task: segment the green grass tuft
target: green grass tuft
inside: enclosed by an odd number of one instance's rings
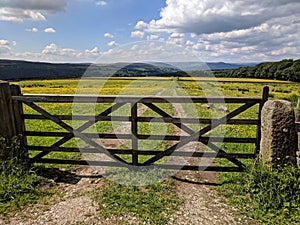
[[[232,174],[223,174],[222,178],[224,183],[219,189],[223,195],[229,198],[230,202],[238,208],[242,213],[259,221],[263,224],[293,225],[300,224],[300,169],[292,167],[287,167],[271,171],[270,171],[257,165],[254,168],[244,173]]]
[[[5,155],[1,155],[0,168],[0,215],[17,209],[23,206],[34,203],[42,196],[46,194],[46,192],[41,190],[40,185],[43,181],[43,179],[37,175],[34,171],[29,169],[28,165],[24,164],[23,160],[21,161],[19,156],[14,157],[12,154],[8,156],[7,154]],[[17,153],[22,152],[19,142],[19,139],[15,138],[9,143],[8,141],[3,138],[0,138],[0,152],[2,153],[5,151],[11,153]]]
[[[115,216],[127,218],[125,216],[136,217],[140,224],[165,224],[168,220],[169,216],[177,209],[182,200],[177,197],[173,191],[172,180],[166,180],[162,183],[158,183],[147,186],[135,186],[118,184],[108,180],[107,179],[101,189],[94,192],[94,199],[98,202],[100,215],[107,219]]]

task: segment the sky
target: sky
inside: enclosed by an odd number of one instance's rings
[[[177,46],[207,62],[227,62],[234,63],[272,61],[277,61],[288,58],[293,59],[300,59],[300,0],[295,0],[0,0],[0,59],[12,59],[51,62],[93,62],[117,47],[122,50],[122,46],[138,42],[157,41]]]

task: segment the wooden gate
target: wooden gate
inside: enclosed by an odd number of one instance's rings
[[[244,171],[245,166],[240,159],[255,158],[259,151],[260,141],[260,129],[261,125],[260,114],[263,104],[268,100],[268,87],[264,87],[260,97],[175,97],[111,96],[90,96],[30,94],[21,94],[18,87],[14,86],[11,96],[17,132],[23,134],[25,147],[29,150],[40,151],[30,159],[32,163],[46,163],[126,167],[155,165],[165,169],[172,169],[218,171],[235,172]],[[196,105],[225,103],[236,105],[235,109],[218,118],[181,118],[174,116],[162,109],[162,104],[184,104],[191,101]],[[107,108],[96,115],[58,115],[49,112],[43,108],[41,104],[58,104],[65,103],[70,104],[75,102],[84,104],[88,103],[109,104]],[[164,164],[159,162],[170,156],[175,157],[200,157],[223,158],[231,162],[235,166],[204,166],[194,165]],[[256,137],[209,137],[207,134],[217,127],[227,125],[243,125],[256,127]],[[44,158],[51,152],[63,152],[100,153],[109,156],[115,162],[83,160]],[[90,133],[84,131],[99,121],[116,121],[130,123],[130,128],[126,134],[118,134],[106,132]],[[175,134],[162,135],[156,134],[144,134],[139,132],[139,126],[143,123],[163,123],[172,124],[172,125],[184,131],[187,135]],[[217,145],[222,142],[255,144],[255,150],[251,153],[228,153]],[[48,120],[60,126],[65,131],[42,131],[30,130],[25,126],[28,120],[42,121]],[[121,139],[128,140],[131,144],[130,149],[116,148],[108,148],[100,144],[97,139]],[[139,144],[140,140],[152,140],[169,142],[166,148],[162,150],[146,149],[141,149]],[[49,146],[28,144],[28,137],[60,137],[57,141]],[[199,142],[210,148],[211,152],[196,151],[190,152],[179,150],[191,142]],[[257,119],[236,119],[236,116],[253,107],[257,107]],[[88,145],[83,148],[62,146],[74,137],[79,138]],[[111,114],[127,104],[130,108],[130,116],[119,115],[115,116]],[[140,107],[145,107],[155,112],[156,116],[147,116],[139,115],[138,111]],[[70,125],[70,121],[86,121],[79,126],[75,128]],[[35,111],[34,115],[23,112],[23,106]],[[207,124],[197,130],[190,128],[194,124]],[[123,155],[130,156],[130,160],[125,160]],[[140,160],[140,156],[147,156],[142,161]]]

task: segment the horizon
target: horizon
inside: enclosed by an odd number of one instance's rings
[[[279,60],[274,61],[270,61],[244,62],[234,62],[216,61],[203,61],[205,62],[199,61],[176,61],[162,62],[165,63],[217,63],[222,63],[236,65],[251,64],[270,63],[278,62],[286,59],[281,59]],[[0,58],[0,60],[15,61],[25,62],[32,63],[37,63],[56,64],[115,64],[113,63],[89,62],[56,62],[31,60],[15,59],[4,58]],[[126,62],[121,61],[117,62],[114,63],[141,63],[139,62]],[[293,61],[300,59],[300,58],[288,58],[288,60],[295,60]],[[157,62],[161,62],[159,61],[154,61]],[[145,62],[140,62],[143,63],[147,63]]]
[[[114,49],[121,49],[130,44],[155,41],[177,46],[199,58],[199,62],[226,63],[235,63],[239,64],[250,63],[275,62],[284,59],[300,59],[300,2],[295,0],[273,1],[269,0],[235,1],[225,0],[221,1],[211,0],[206,1],[196,0],[187,1],[183,0],[124,0],[120,1],[109,0],[11,0],[0,2],[0,58],[16,60],[51,63],[93,63]]]

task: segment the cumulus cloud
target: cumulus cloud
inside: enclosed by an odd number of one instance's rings
[[[136,38],[143,38],[145,33],[141,31],[134,31],[132,32],[131,33],[131,37]]]
[[[17,0],[4,0],[0,2],[0,20],[16,22],[22,22],[26,19],[35,20],[35,21],[40,20],[46,20],[45,15],[51,13],[56,13],[65,10],[66,6],[67,0],[21,0],[23,1]]]
[[[54,33],[57,31],[53,28],[47,28],[43,30],[45,31],[43,32],[48,33]]]
[[[35,32],[33,33],[38,32],[38,28],[34,27],[30,29],[26,29],[26,31],[31,32]]]
[[[198,41],[193,45],[190,44],[191,49],[198,50],[202,50],[201,54],[209,54],[212,56],[220,58],[226,58],[226,56],[239,61],[247,61],[280,60],[283,58],[299,58],[300,42],[299,38],[300,34],[300,23],[296,23],[292,21],[297,21],[297,16],[293,15],[282,18],[276,18],[257,26],[246,29],[236,30],[228,32],[222,32],[210,34],[206,34],[198,35]]]
[[[184,34],[182,33],[172,33],[170,36],[170,38],[183,38],[184,36]]]
[[[117,46],[117,43],[114,41],[112,41],[107,44],[107,45],[111,47],[116,46]]]
[[[0,39],[0,52],[1,56],[2,54],[6,55],[4,54],[9,54],[11,50],[10,44],[8,40],[4,39]]]
[[[91,49],[79,50],[80,49],[67,48],[61,47],[53,43],[45,46],[41,51],[35,52],[27,52],[29,51],[19,52],[14,50],[10,47],[16,45],[16,41],[9,41],[4,39],[0,39],[0,56],[3,58],[12,59],[17,60],[15,59],[23,60],[36,61],[59,62],[93,62],[102,54],[100,53],[97,46]]]
[[[228,0],[221,1],[217,0],[192,0],[188,1],[182,0],[166,0],[166,6],[161,10],[159,19],[147,21],[138,21],[135,26],[136,31],[146,32],[152,35],[163,33],[168,33],[169,35],[167,42],[183,46],[201,57],[211,61],[227,60],[240,62],[246,61],[280,60],[283,58],[299,58],[300,46],[299,40],[300,32],[300,0],[248,0],[250,1]]]
[[[22,22],[26,19],[34,20],[35,21],[42,20],[46,20],[45,16],[40,12],[31,10],[16,9],[10,8],[0,8],[0,20],[7,21],[18,22]]]
[[[152,20],[148,23],[140,21],[135,25],[136,29],[142,29],[149,32],[169,32],[190,33],[201,34],[205,33],[226,32],[238,29],[245,29],[259,25],[274,17],[281,17],[299,12],[300,2],[296,0],[280,0],[276,1],[270,0],[260,0],[238,1],[226,0],[222,1],[216,0],[209,0],[205,1],[199,0],[192,0],[188,1],[182,0],[166,0],[166,7],[162,9],[160,14],[161,18],[157,20]]]
[[[9,45],[9,41],[4,39],[0,39],[0,44],[1,46],[8,45]]]
[[[147,36],[147,40],[158,40],[162,41],[163,39],[159,37],[161,36],[151,34],[152,35],[149,35]]]
[[[84,50],[88,53],[95,54],[99,54],[100,53],[98,49],[98,47],[95,47],[91,50]]]
[[[100,6],[104,6],[108,4],[107,3],[106,1],[98,1],[97,0],[96,5]]]
[[[114,38],[114,35],[110,33],[106,33],[105,32],[104,37],[109,38]]]
[[[97,47],[92,48],[94,49],[88,50],[78,50],[70,48],[62,48],[53,43],[51,43],[44,48],[40,54],[41,58],[47,61],[70,61],[77,62],[75,61],[81,62],[86,61],[90,62],[94,60],[101,55]]]

